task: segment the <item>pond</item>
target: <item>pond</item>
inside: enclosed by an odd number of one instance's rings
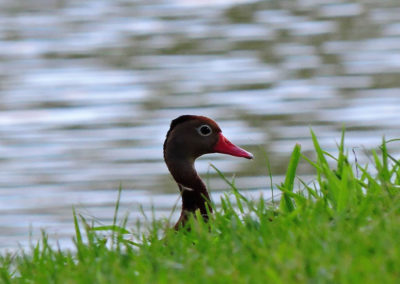
[[[211,167],[211,162],[229,177],[235,176],[239,188],[254,198],[262,194],[271,196],[265,156],[270,160],[274,182],[282,181],[291,151],[296,143],[300,143],[305,154],[311,153],[310,127],[314,130],[326,150],[335,152],[342,128],[346,127],[346,145],[360,163],[369,161],[363,151],[381,144],[383,134],[387,139],[400,138],[400,6],[396,0],[382,2],[378,0],[360,1],[322,0],[218,1],[184,0],[169,1],[87,0],[20,1],[4,0],[0,2],[0,224],[0,249],[12,249],[29,244],[29,233],[36,240],[42,227],[65,248],[70,246],[73,232],[72,205],[86,216],[92,216],[105,224],[111,223],[118,187],[122,186],[121,214],[130,212],[132,222],[143,218],[139,208],[158,217],[168,217],[179,198],[177,188],[169,174],[162,158],[162,145],[171,120],[182,114],[197,114],[211,117],[219,123],[226,137],[236,144],[254,153],[256,158],[252,161],[214,154],[202,157],[196,164],[198,170],[207,182],[215,200],[228,188]],[[312,174],[310,167],[302,163],[298,173],[306,177]],[[394,156],[399,156],[400,144],[392,143],[389,149]],[[170,217],[175,221],[177,212]]]

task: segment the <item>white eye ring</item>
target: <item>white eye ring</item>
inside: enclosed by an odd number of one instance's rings
[[[208,136],[212,134],[212,128],[208,125],[204,124],[197,128],[197,132],[202,136]]]

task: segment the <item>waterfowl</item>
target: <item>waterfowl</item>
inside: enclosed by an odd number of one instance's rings
[[[188,219],[189,215],[198,209],[206,222],[209,218],[208,213],[212,213],[212,208],[208,206],[210,201],[209,194],[205,185],[197,173],[194,164],[195,160],[202,155],[210,153],[220,153],[250,159],[254,158],[252,154],[233,144],[223,135],[221,130],[217,123],[208,117],[191,115],[183,115],[173,120],[167,133],[163,148],[165,162],[172,176],[178,185],[182,199],[182,209],[180,217],[174,228],[178,229],[184,226]]]

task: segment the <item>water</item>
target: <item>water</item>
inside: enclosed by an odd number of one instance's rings
[[[256,154],[253,162],[220,155],[208,155],[197,162],[197,169],[209,183],[216,201],[226,187],[209,166],[210,161],[229,176],[236,172],[238,186],[250,196],[271,195],[263,152],[267,152],[271,161],[275,182],[281,181],[291,151],[295,143],[300,143],[304,152],[309,153],[312,147],[308,132],[311,125],[328,151],[335,151],[343,123],[347,129],[347,146],[355,151],[360,162],[368,161],[362,150],[378,146],[383,134],[388,138],[400,138],[400,5],[394,0],[383,3],[378,0],[352,2],[308,0],[290,1],[97,1],[35,1],[31,2],[4,0],[0,2],[0,235],[0,248],[15,249],[18,242],[25,246],[29,243],[29,230],[37,239],[40,228],[44,228],[65,247],[69,247],[72,233],[72,205],[87,216],[93,216],[103,223],[111,222],[119,184],[124,188],[121,214],[129,210],[132,220],[140,218],[139,205],[150,215],[154,204],[156,217],[169,217],[179,194],[162,160],[162,144],[171,119],[183,114],[199,114],[209,116],[218,121],[226,137]],[[400,144],[392,143],[389,148],[396,157],[400,152]],[[302,175],[313,174],[305,164],[299,170]]]

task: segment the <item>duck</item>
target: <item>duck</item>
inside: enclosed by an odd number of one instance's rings
[[[203,219],[207,222],[213,211],[210,205],[210,197],[206,186],[198,174],[195,168],[195,160],[200,156],[211,153],[219,153],[249,159],[253,159],[253,155],[249,152],[233,144],[222,134],[222,130],[215,121],[208,117],[195,115],[183,115],[172,120],[163,145],[163,153],[165,162],[170,173],[178,186],[182,200],[181,214],[173,229],[177,230],[183,228],[189,219],[189,216],[199,210]]]

